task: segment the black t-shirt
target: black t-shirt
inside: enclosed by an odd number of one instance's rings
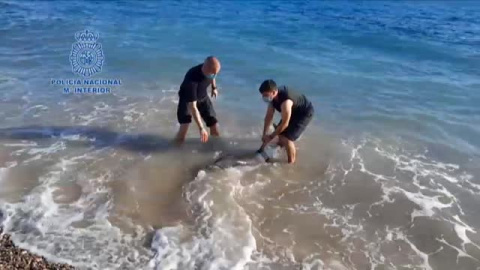
[[[285,86],[279,86],[278,89],[278,94],[276,98],[272,102],[273,107],[278,111],[281,112],[281,107],[282,103],[288,99],[293,101],[292,111],[292,115],[307,113],[311,112],[313,108],[311,103],[304,95],[297,92]]]
[[[181,85],[179,92],[180,102],[191,102],[204,99],[207,95],[207,89],[209,85],[210,85],[212,81],[206,77],[203,73],[201,69],[203,64],[198,65],[193,67],[187,72]]]

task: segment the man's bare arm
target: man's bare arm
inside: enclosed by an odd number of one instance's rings
[[[212,97],[216,98],[218,95],[218,91],[216,85],[216,79],[214,79],[212,80],[211,89],[211,97]]]
[[[288,127],[291,116],[291,110],[293,105],[293,101],[288,99],[289,100],[284,101],[281,106],[281,111],[282,119],[281,123],[271,135],[272,138],[279,135],[282,132]]]
[[[274,108],[271,103],[268,107],[267,109],[264,121],[263,137],[264,136],[267,134],[270,127],[272,123],[274,114],[275,112]]]
[[[200,134],[200,138],[202,142],[204,142],[208,141],[208,134],[205,129],[203,125],[203,123],[201,119],[200,113],[198,110],[196,103],[196,101],[192,101],[194,102],[190,102],[189,105],[190,112],[194,119],[199,129]]]
[[[199,129],[204,129],[203,124],[201,120],[200,112],[198,110],[196,103],[196,101],[192,101],[194,102],[190,102],[189,105],[190,112],[194,119]]]

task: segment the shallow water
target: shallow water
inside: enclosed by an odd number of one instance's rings
[[[478,213],[480,186],[480,122],[479,65],[480,7],[472,2],[328,2],[306,1],[297,3],[256,1],[247,5],[242,2],[162,3],[39,3],[0,1],[0,197],[3,225],[17,244],[54,259],[87,269],[474,269],[480,267],[480,217]],[[268,77],[302,91],[315,104],[316,118],[298,144],[298,163],[292,167],[282,163],[266,164],[251,156],[258,149],[265,107],[256,89]],[[201,146],[193,127],[185,146],[179,149],[169,146],[177,128],[176,115],[177,89],[186,70],[210,54],[218,55],[223,64],[218,80],[221,96],[215,101],[223,137]],[[80,78],[72,72],[68,58],[76,32],[87,28],[98,30],[106,60],[101,73],[93,78],[117,78],[123,81],[109,95],[62,94],[63,85],[52,85],[50,80]],[[222,156],[229,158],[219,166],[213,164]]]

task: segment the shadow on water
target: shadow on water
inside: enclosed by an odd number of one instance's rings
[[[28,140],[37,141],[56,139],[61,139],[68,140],[70,146],[79,146],[100,148],[111,147],[122,148],[130,151],[139,152],[159,152],[169,150],[173,148],[172,140],[153,134],[131,134],[115,132],[103,127],[83,126],[26,126],[28,127],[5,128],[0,130],[0,139]],[[71,136],[79,136],[82,138],[72,139]]]
[[[39,142],[53,140],[63,140],[67,142],[69,147],[85,147],[106,148],[110,147],[123,149],[134,152],[147,153],[166,152],[181,149],[189,149],[207,153],[211,152],[220,151],[236,155],[248,152],[253,153],[251,147],[258,144],[257,140],[242,139],[240,144],[232,145],[230,139],[220,138],[212,138],[206,145],[199,142],[198,138],[193,138],[187,139],[184,145],[180,148],[175,146],[172,138],[167,138],[157,134],[137,134],[117,132],[104,127],[86,126],[49,126],[33,125],[24,127],[6,128],[0,129],[0,140],[26,140]]]

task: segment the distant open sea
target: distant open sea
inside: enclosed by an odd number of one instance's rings
[[[60,262],[66,262],[83,269],[446,269],[480,269],[480,4],[476,1],[134,1],[0,1],[0,213],[0,223],[18,245]],[[251,163],[223,168],[211,166],[218,156],[252,152],[259,147],[266,107],[257,91],[262,80],[272,79],[305,94],[314,104],[316,116],[299,143],[297,165]],[[176,117],[177,91],[187,70],[209,55],[218,56],[223,66],[217,80],[220,96],[214,101],[223,138],[201,145],[195,126],[191,128],[185,147],[178,149],[168,146],[178,128]],[[93,87],[104,88],[101,93],[64,93],[64,87],[76,88],[75,81],[86,79],[72,71],[70,57],[77,32],[87,29],[97,33],[104,59],[101,71],[87,78],[94,81]]]

